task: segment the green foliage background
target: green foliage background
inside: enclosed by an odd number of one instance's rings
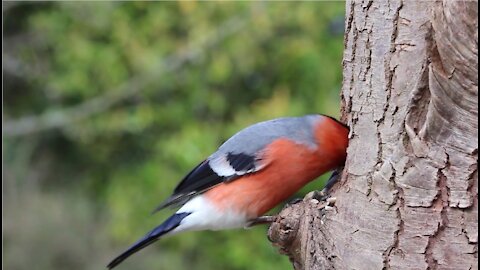
[[[4,104],[3,162],[4,168],[4,265],[6,269],[103,269],[109,260],[173,212],[150,215],[151,210],[170,194],[178,181],[194,166],[210,154],[226,139],[239,130],[255,122],[283,116],[323,113],[338,117],[343,43],[342,29],[344,2],[271,2],[193,2],[4,2]],[[266,227],[222,232],[192,232],[163,239],[128,260],[117,269],[292,269],[287,258],[279,255],[266,238]],[[322,181],[315,181],[298,195],[322,187]]]

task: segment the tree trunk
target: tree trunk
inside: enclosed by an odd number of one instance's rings
[[[342,119],[351,129],[347,161],[341,178],[330,193],[338,199],[333,210],[323,210],[317,200],[308,199],[284,209],[269,231],[269,239],[291,258],[296,269],[476,269],[478,253],[478,162],[478,59],[478,13],[477,2],[439,1],[347,1],[345,47],[343,64]]]

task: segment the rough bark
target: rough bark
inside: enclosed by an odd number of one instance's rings
[[[476,269],[478,265],[478,122],[478,13],[477,2],[441,1],[347,1],[345,44],[343,67],[342,119],[351,129],[347,161],[341,180],[334,188],[331,195],[337,198],[335,210],[323,211],[318,201],[307,198],[302,203],[285,208],[269,231],[269,239],[290,257],[296,269]]]

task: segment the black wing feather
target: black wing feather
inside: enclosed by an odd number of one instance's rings
[[[217,175],[211,168],[206,159],[198,165],[190,172],[184,177],[174,190],[173,194],[158,206],[153,212],[156,212],[166,207],[171,206],[180,205],[184,203],[194,196],[198,193],[206,190],[218,184],[223,182],[224,177]]]
[[[236,179],[242,175],[255,171],[255,161],[257,161],[255,157],[242,153],[236,154],[232,153],[228,153],[226,157],[229,164],[233,169],[242,174],[235,174],[227,176],[220,176],[214,172],[209,163],[206,159],[198,165],[189,173],[184,177],[174,190],[173,194],[157,207],[153,212],[156,212],[166,207],[171,206],[181,205],[183,204],[194,196],[207,190],[221,183],[225,183]]]
[[[184,194],[205,189],[222,182],[224,177],[217,175],[212,169],[206,160],[205,160],[196,167],[186,176],[182,180],[177,186],[174,191],[173,195]]]
[[[233,168],[237,171],[247,171],[255,169],[255,157],[253,156],[242,153],[236,154],[232,153],[228,153],[227,156],[227,160]]]

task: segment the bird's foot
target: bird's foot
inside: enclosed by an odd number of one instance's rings
[[[319,208],[327,210],[332,210],[336,201],[336,197],[331,197],[323,190],[321,191],[313,191],[309,193],[305,196],[304,201],[316,204]]]
[[[321,191],[315,191],[314,196],[314,198],[320,201],[327,201],[330,195],[329,194],[330,189],[332,188],[334,184],[338,182],[341,177],[341,173],[343,169],[343,167],[337,169],[332,173],[325,186]]]
[[[254,219],[249,220],[245,226],[243,227],[246,229],[250,228],[257,225],[266,224],[274,222],[277,218],[277,216],[261,216]]]
[[[307,200],[298,198],[292,200],[285,206],[296,204],[302,201],[316,201],[316,203],[320,203],[320,208],[324,208],[326,210],[330,210],[334,209],[334,205],[336,201],[336,197],[327,197],[329,196],[322,197],[319,191],[315,191],[305,195]],[[262,216],[249,220],[243,228],[247,229],[257,225],[268,224],[273,222],[277,220],[277,215],[273,216]]]
[[[329,197],[329,195],[325,189],[324,189],[320,191],[313,191],[309,193],[305,196],[304,201],[308,201],[313,199],[319,201],[319,202],[326,201]]]
[[[303,201],[303,198],[293,198],[292,200],[288,201],[286,205],[289,206],[287,205],[291,205],[299,203]]]
[[[320,201],[327,201],[329,199],[329,195],[326,189],[324,189],[316,193],[316,199],[318,199]]]

